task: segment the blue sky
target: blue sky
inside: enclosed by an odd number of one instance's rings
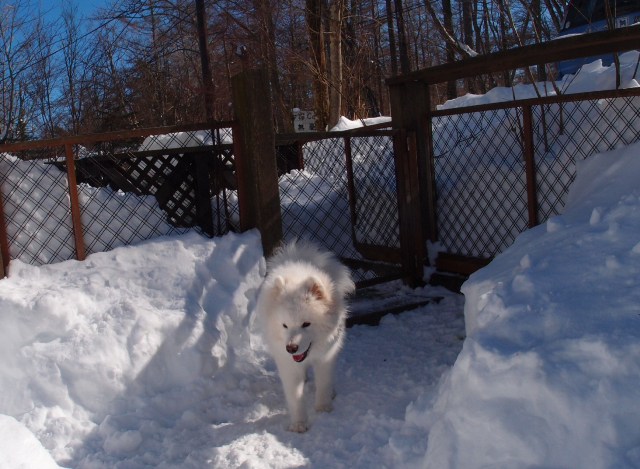
[[[84,15],[89,16],[95,12],[98,9],[110,3],[106,0],[77,0],[75,2],[78,6],[80,13]]]
[[[78,8],[78,13],[84,17],[88,17],[95,13],[98,9],[111,3],[109,0],[71,0],[69,3],[69,0],[41,0],[42,10],[46,12],[50,12],[49,14],[58,16],[62,10],[62,5],[68,3],[75,4]]]

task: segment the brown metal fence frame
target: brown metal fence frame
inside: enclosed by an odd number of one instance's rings
[[[533,226],[541,221],[539,216],[536,172],[533,110],[538,106],[542,107],[556,103],[560,105],[592,99],[611,99],[618,97],[638,96],[638,90],[618,90],[609,92],[568,95],[505,103],[491,106],[476,106],[444,111],[433,110],[431,106],[431,87],[442,83],[480,75],[518,69],[580,57],[587,57],[637,49],[640,42],[640,24],[614,30],[558,39],[540,44],[530,45],[424,69],[388,80],[394,128],[415,131],[418,161],[411,171],[418,173],[420,189],[419,204],[423,207],[422,230],[425,235],[424,241],[439,242],[438,211],[438,190],[436,178],[436,156],[432,120],[444,117],[503,109],[518,108],[522,114],[521,133],[526,184],[527,226]],[[467,275],[489,262],[490,256],[477,257],[452,253],[438,253],[437,269]]]

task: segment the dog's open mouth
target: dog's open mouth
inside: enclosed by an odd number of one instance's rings
[[[311,343],[306,350],[306,351],[301,354],[292,355],[292,357],[294,361],[299,363],[305,360],[306,359],[310,349],[311,345]]]

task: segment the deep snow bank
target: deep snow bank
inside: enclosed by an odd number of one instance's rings
[[[640,263],[640,143],[624,149],[594,156],[579,166],[576,181],[571,188],[564,214],[522,234],[514,244],[485,268],[475,273],[463,286],[467,335],[462,352],[439,391],[433,409],[415,410],[422,406],[409,406],[406,421],[422,423],[429,432],[426,455],[420,466],[439,469],[539,467],[570,468],[625,468],[640,467]]]
[[[252,340],[248,314],[264,268],[258,232],[212,239],[207,239],[193,233],[173,238],[161,238],[133,247],[126,247],[92,255],[84,262],[70,261],[38,268],[13,260],[9,278],[2,281],[0,293],[0,352],[3,358],[0,368],[0,428],[6,431],[32,432],[57,461],[81,463],[81,467],[111,467],[109,461],[117,461],[127,454],[147,451],[162,428],[151,428],[151,419],[182,422],[187,427],[198,420],[199,403],[213,379],[220,388],[239,371],[256,366],[261,359],[248,344]],[[25,467],[39,467],[27,450]],[[37,446],[37,440],[21,438],[25,445]],[[11,467],[20,467],[16,459],[23,453],[15,453]],[[214,407],[212,413],[225,411]],[[3,451],[11,449],[2,443]]]

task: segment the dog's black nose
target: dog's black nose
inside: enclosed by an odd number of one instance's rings
[[[298,345],[294,344],[288,344],[286,347],[287,352],[291,354],[293,354],[297,352],[298,350]]]

